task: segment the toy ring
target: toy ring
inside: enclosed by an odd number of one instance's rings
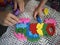
[[[49,35],[53,36],[55,32],[55,27],[54,24],[48,24],[46,30]],[[51,28],[52,28],[52,29]],[[51,30],[50,29],[51,29]]]

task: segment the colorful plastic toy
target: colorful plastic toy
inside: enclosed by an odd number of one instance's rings
[[[17,25],[16,23],[16,28],[26,28],[28,26],[26,24],[22,23],[18,23]]]
[[[37,17],[37,21],[38,23],[42,23],[42,19],[38,16]]]
[[[36,41],[40,39],[39,35],[37,34],[32,34],[32,32],[28,30],[27,29],[27,34],[26,35],[29,41],[35,42]]]
[[[38,23],[36,27],[38,29],[42,29],[44,24],[45,23]]]
[[[30,20],[27,18],[21,18],[19,23],[17,25],[16,23],[16,28],[15,32],[18,34],[19,33],[24,34],[25,37],[27,37],[27,41],[29,41],[34,42],[39,40],[41,36],[49,36],[49,37],[54,35],[56,31],[55,32],[55,27],[54,23],[49,23],[51,22],[47,23],[45,22],[44,24],[43,22],[37,23],[31,23],[30,25]],[[48,20],[51,21],[51,20],[52,19]],[[18,36],[17,38],[19,39]],[[46,20],[45,19],[45,21],[46,21]]]
[[[15,37],[19,39],[17,40],[23,41],[27,41],[27,37],[24,36],[24,34],[18,33],[18,35],[15,31],[14,33]]]
[[[30,22],[30,19],[28,18],[20,18],[20,23],[24,23],[25,24]]]
[[[46,30],[49,35],[53,36],[55,33],[55,28],[54,24],[48,24]]]
[[[46,28],[48,24],[46,24],[44,23],[42,30],[43,32],[44,37],[45,36],[49,36],[49,35],[46,30]]]
[[[45,8],[43,12],[44,12],[45,16],[47,16],[49,12],[48,8]]]
[[[55,19],[51,18],[46,18],[44,21],[44,23],[48,24],[49,23],[53,23],[56,27],[56,23],[57,24]]]
[[[18,16],[20,13],[19,9],[15,9],[17,10],[13,11],[13,14],[16,16]]]
[[[37,31],[36,25],[37,27],[37,23],[31,23],[30,26],[30,30],[33,34],[37,34],[37,32],[36,29]]]

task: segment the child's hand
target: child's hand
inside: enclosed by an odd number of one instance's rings
[[[14,10],[18,9],[17,8],[17,4],[18,5],[21,12],[25,11],[24,10],[24,4],[25,6],[24,1],[25,0],[14,0]]]
[[[4,12],[0,12],[0,24],[6,26],[11,26],[17,23],[19,20],[17,17],[10,13]]]
[[[37,15],[41,17],[42,9],[43,8],[39,8],[39,7],[35,9],[34,14],[33,13],[35,20]]]

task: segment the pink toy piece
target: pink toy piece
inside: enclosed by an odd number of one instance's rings
[[[46,24],[50,23],[54,23],[52,24],[56,25],[56,20],[52,18],[47,18],[49,19],[45,19],[44,21]]]
[[[24,22],[25,23],[29,23],[30,21],[29,17],[28,19],[27,17]]]
[[[23,41],[27,41],[27,38],[23,35],[25,34],[18,33],[18,35],[15,31],[14,34],[14,35],[18,40]]]
[[[28,18],[20,18],[20,23],[26,23],[30,22],[30,19]]]

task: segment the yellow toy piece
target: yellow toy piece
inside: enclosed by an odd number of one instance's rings
[[[49,12],[47,7],[46,9],[45,7],[44,12],[45,16],[47,16]]]
[[[42,29],[44,24],[45,23],[38,23],[36,27],[38,29]]]
[[[38,28],[37,33],[41,36],[43,36],[43,31],[39,29]]]

